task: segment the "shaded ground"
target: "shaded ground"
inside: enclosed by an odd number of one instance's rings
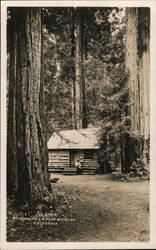
[[[149,182],[121,182],[113,181],[111,173],[106,175],[99,175],[91,176],[81,175],[73,176],[53,175],[53,177],[59,177],[59,181],[53,185],[53,191],[63,200],[61,207],[54,212],[52,216],[53,223],[50,225],[33,225],[30,223],[26,226],[20,222],[17,223],[16,220],[12,220],[12,216],[16,214],[12,210],[10,213],[8,223],[8,241],[119,241],[149,241]]]

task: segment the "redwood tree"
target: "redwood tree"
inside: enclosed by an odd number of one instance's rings
[[[127,8],[126,11],[126,67],[130,74],[128,85],[129,89],[130,112],[131,116],[131,130],[134,132],[138,131],[140,122],[139,115],[139,104],[138,97],[139,99],[138,74],[138,56],[137,45],[138,39],[137,41],[138,31],[138,19],[137,8]]]
[[[142,148],[143,158],[147,164],[149,161],[149,149],[150,127],[150,96],[150,8],[138,8],[138,40],[139,38],[138,45],[139,68],[139,72],[140,93],[140,132],[143,137],[143,143]]]
[[[51,191],[51,189],[47,164],[47,155],[46,140],[44,130],[43,83],[42,78],[43,74],[42,63],[42,47],[41,30],[42,26],[41,19],[41,8],[11,8],[11,21],[12,25],[8,33],[11,32],[10,49],[10,66],[9,89],[8,118],[8,138],[7,145],[8,149],[7,170],[8,174],[7,179],[8,195],[11,190],[16,191],[17,197],[21,203],[25,203],[30,204],[35,201],[40,200]]]
[[[136,141],[134,140],[135,145],[133,145],[133,155],[140,156],[148,164],[149,152],[148,144],[149,142],[149,69],[150,65],[149,58],[149,48],[150,32],[149,28],[150,18],[150,12],[149,8],[126,8],[126,66],[130,76],[128,81],[129,93],[129,101],[130,103],[129,114],[131,118],[131,134],[140,140],[136,149]],[[127,155],[129,155],[130,149],[127,144]],[[132,145],[130,142],[131,146],[132,149]]]
[[[72,67],[72,86],[71,90],[72,96],[72,124],[74,129],[76,129],[77,125],[76,118],[76,101],[75,84],[75,65],[74,61],[75,57],[75,22],[76,24],[75,16],[76,10],[77,9],[73,8],[71,10],[71,27],[70,31],[71,39],[71,57],[73,60],[74,67]]]
[[[77,8],[76,15],[76,43],[75,62],[75,73],[76,77],[74,89],[75,97],[75,110],[76,116],[75,114],[76,124],[76,128],[78,129],[85,128],[87,127],[86,108],[86,97],[84,71],[84,66],[83,68],[84,60],[84,9],[82,8]]]

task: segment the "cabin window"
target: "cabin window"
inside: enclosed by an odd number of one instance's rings
[[[93,159],[94,157],[94,152],[89,151],[85,151],[87,152],[84,152],[84,159]]]

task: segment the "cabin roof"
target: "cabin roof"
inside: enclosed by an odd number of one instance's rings
[[[85,128],[87,129],[74,130],[76,129],[70,130],[65,130],[54,132],[48,142],[48,149],[99,149],[100,146],[98,138],[100,129],[98,128]]]

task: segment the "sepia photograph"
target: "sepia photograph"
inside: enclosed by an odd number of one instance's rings
[[[107,243],[132,243],[136,243],[137,248],[146,242],[147,250],[151,239],[151,186],[151,114],[151,92],[150,88],[151,76],[151,31],[152,9],[150,5],[138,5],[127,6],[112,4],[83,4],[71,1],[66,4],[56,4],[50,0],[47,4],[28,1],[24,5],[21,1],[13,2],[5,1],[5,23],[4,27],[6,36],[5,42],[5,74],[2,93],[4,119],[2,128],[6,131],[1,142],[1,147],[5,148],[3,156],[2,175],[5,190],[3,194],[5,201],[1,212],[5,210],[5,238],[7,246],[2,249],[24,249],[20,245],[16,248],[14,243],[32,243],[33,249],[38,249],[39,243],[85,243],[89,242],[92,249],[92,243],[96,243],[96,247],[104,247]],[[61,249],[66,249],[64,244]]]

